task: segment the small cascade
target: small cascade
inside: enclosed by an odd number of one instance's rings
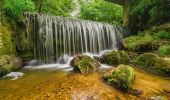
[[[66,63],[68,56],[73,56],[78,53],[90,53],[97,54],[105,50],[117,50],[117,44],[121,42],[123,37],[123,35],[126,31],[122,27],[118,26],[113,26],[108,24],[85,20],[79,20],[60,17],[46,15],[44,14],[40,14],[24,13],[24,21],[26,28],[26,37],[28,42],[29,48],[30,49],[34,52],[35,59],[41,60],[42,61],[46,63]]]

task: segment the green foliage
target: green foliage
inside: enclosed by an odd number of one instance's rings
[[[135,26],[139,29],[143,30],[144,29],[145,29],[150,26],[154,24],[158,24],[166,22],[170,20],[170,10],[167,9],[170,9],[170,0],[136,0],[136,1],[133,6],[132,11],[133,21],[134,19],[136,24],[137,23]]]
[[[135,77],[135,73],[133,68],[127,65],[119,65],[117,68],[112,70],[110,74],[109,72],[109,74],[104,76],[104,77],[108,83],[110,83],[123,90],[129,91],[128,90],[132,89],[132,87]]]
[[[102,0],[96,0],[96,1],[86,4],[82,5],[81,12],[79,18],[89,20],[104,22],[112,24],[120,24],[122,21],[122,10],[121,6],[107,2],[106,2]]]
[[[49,15],[64,16],[70,16],[70,12],[73,10],[74,6],[73,2],[71,1],[73,0],[33,0],[34,4],[35,2],[36,7],[36,11],[40,13],[51,14]]]
[[[170,45],[164,45],[160,47],[158,51],[160,55],[165,56],[170,55]]]
[[[170,63],[165,60],[164,60],[156,55],[157,54],[149,53],[145,53],[139,56],[133,60],[133,63],[145,69],[158,73],[170,75]]]
[[[124,39],[123,44],[126,49],[134,51],[145,51],[152,50],[156,49],[157,45],[157,40],[152,36],[148,34],[143,35],[145,36],[131,36]]]
[[[27,12],[31,12],[35,10],[35,6],[33,2],[30,0],[5,0],[4,3],[3,9],[6,16],[12,20],[19,20],[21,18],[21,14],[24,12],[29,11]]]
[[[103,55],[102,55],[100,59],[101,59],[101,62],[109,65],[115,65],[124,64],[128,64],[129,62],[129,58],[128,54],[124,51],[110,51],[112,52],[107,52]]]
[[[170,39],[170,32],[164,31],[166,30],[162,30],[158,32],[159,33],[154,34],[154,36],[162,39]]]

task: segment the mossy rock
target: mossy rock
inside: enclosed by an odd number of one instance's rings
[[[100,62],[103,63],[110,65],[116,66],[120,64],[128,64],[129,62],[129,58],[128,54],[124,51],[109,51],[111,52],[107,52],[99,58],[97,59],[100,59]]]
[[[163,74],[170,75],[170,63],[167,61],[159,57],[155,54],[151,53],[145,53],[141,55],[134,59],[133,62],[134,64],[148,70],[158,73]]]
[[[97,70],[100,66],[100,65],[97,60],[91,58],[91,57],[84,55],[80,54],[76,56],[75,56],[71,62],[71,66],[73,66],[74,71],[80,73],[84,74],[87,73]]]
[[[0,66],[5,66],[3,65],[10,64],[12,61],[13,59],[14,58],[8,55],[4,55],[0,57]]]
[[[127,49],[133,51],[141,52],[148,51],[152,51],[157,49],[158,47],[157,42],[159,41],[152,36],[150,35],[145,35],[143,36],[132,36],[128,37],[123,40],[123,46]]]
[[[104,77],[106,81],[114,86],[118,87],[119,89],[127,91],[132,89],[132,86],[134,82],[135,77],[135,73],[134,70],[131,66],[127,65],[120,65],[116,68],[113,68],[110,73],[104,75]]]
[[[0,74],[1,77],[13,71],[15,71],[21,68],[22,66],[22,59],[12,56],[6,55],[2,56],[0,58],[0,67],[1,68],[0,71],[1,69]]]
[[[7,74],[7,69],[2,67],[0,67],[0,77],[2,77]]]

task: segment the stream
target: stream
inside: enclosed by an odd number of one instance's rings
[[[24,73],[24,75],[16,80],[12,80],[8,77],[0,79],[0,99],[7,100],[71,100],[124,100],[144,100],[149,97],[160,96],[162,96],[166,98],[170,98],[170,79],[149,73],[139,68],[134,68],[136,73],[136,78],[134,83],[133,88],[141,90],[145,92],[143,94],[139,96],[135,96],[131,94],[122,92],[108,85],[104,82],[102,78],[105,71],[109,70],[107,69],[103,69],[98,72],[96,72],[89,74],[85,75],[77,74],[60,70],[38,69],[31,69],[25,68],[21,70],[18,72]]]

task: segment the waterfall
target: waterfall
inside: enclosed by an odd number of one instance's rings
[[[60,17],[46,15],[44,14],[40,14],[24,13],[24,21],[26,28],[26,37],[30,48],[33,50],[35,58],[45,62],[45,63],[49,63],[60,62],[57,60],[62,59],[61,56],[67,57],[66,56],[66,55],[71,56],[75,55],[78,53],[86,53],[91,52],[89,53],[97,54],[102,51],[105,50],[117,50],[117,43],[121,42],[124,32],[125,32],[123,28],[119,26],[113,26],[106,23],[101,23],[92,21],[84,20],[79,20]]]

